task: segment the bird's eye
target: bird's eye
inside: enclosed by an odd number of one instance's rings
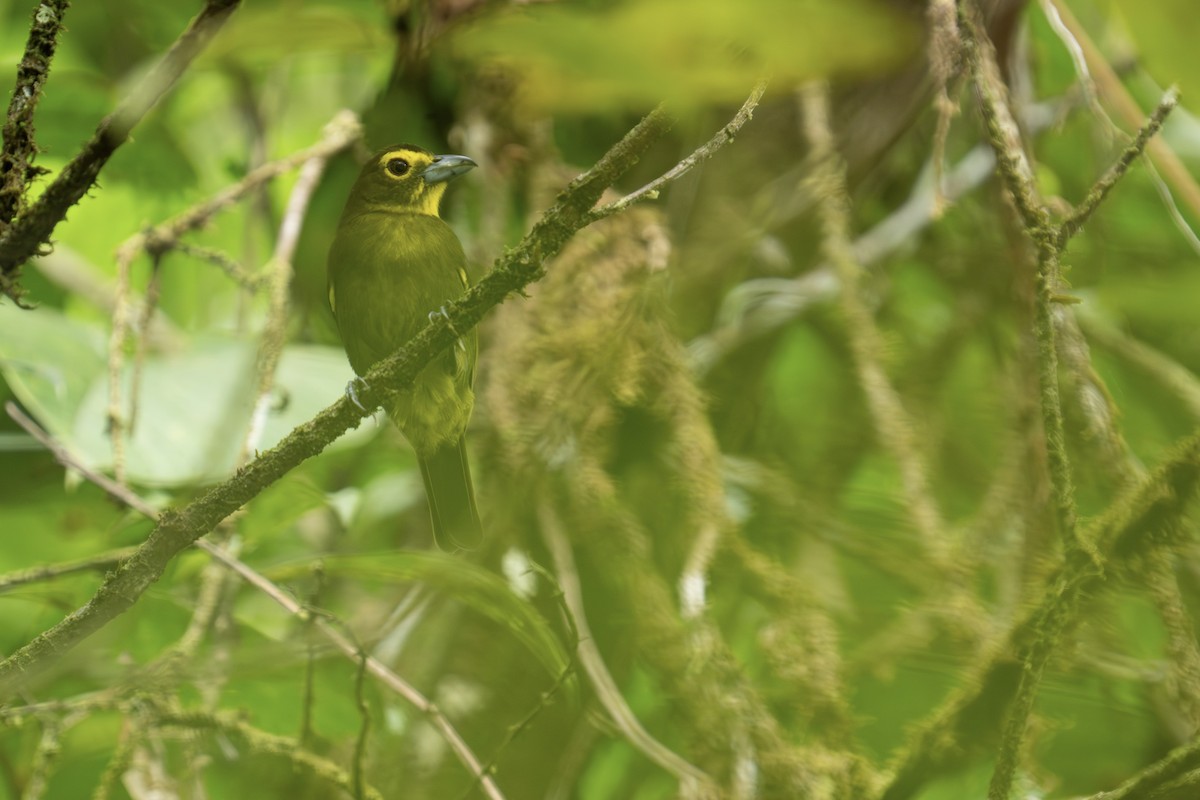
[[[408,161],[400,158],[392,158],[386,164],[386,168],[389,173],[398,177],[405,175],[410,169],[410,165]]]

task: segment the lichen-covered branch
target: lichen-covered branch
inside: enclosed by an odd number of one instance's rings
[[[43,0],[35,8],[25,50],[18,67],[16,82],[0,135],[2,142],[0,153],[0,233],[24,210],[26,193],[31,182],[46,170],[32,164],[39,150],[34,137],[33,117],[50,69],[69,4],[68,0]]]

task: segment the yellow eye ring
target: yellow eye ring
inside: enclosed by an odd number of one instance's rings
[[[387,161],[385,166],[388,172],[394,176],[400,177],[406,174],[410,169],[410,165],[408,161],[400,158],[394,158]]]

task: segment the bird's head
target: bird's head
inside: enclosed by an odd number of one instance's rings
[[[351,201],[366,210],[393,210],[437,216],[440,201],[445,191],[447,182],[477,166],[471,158],[459,155],[436,155],[418,146],[407,144],[395,144],[375,153],[363,167],[351,193]]]

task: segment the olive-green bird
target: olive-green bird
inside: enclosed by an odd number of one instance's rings
[[[351,191],[337,229],[328,262],[329,298],[350,364],[359,376],[411,339],[447,301],[461,296],[468,287],[465,252],[451,228],[439,216],[439,204],[449,180],[477,166],[472,159],[458,155],[436,155],[414,145],[396,144],[377,153],[365,164]],[[474,329],[420,372],[411,391],[403,394],[388,413],[415,449],[427,493],[435,539],[442,549],[470,548],[479,544],[482,534],[465,448],[464,433],[474,405],[473,382],[477,352],[477,336]]]

